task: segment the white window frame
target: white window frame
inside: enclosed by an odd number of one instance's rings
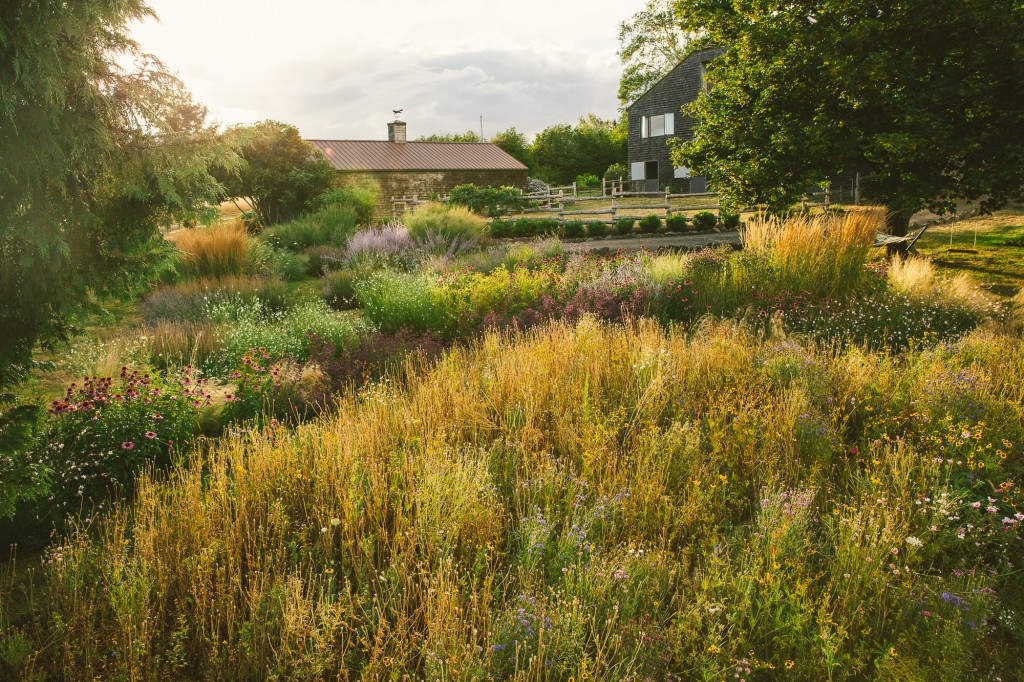
[[[658,137],[673,136],[675,133],[675,119],[673,112],[652,116],[641,116],[641,138],[645,139],[653,137]],[[655,132],[658,128],[662,132]]]

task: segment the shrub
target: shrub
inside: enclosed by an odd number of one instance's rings
[[[490,223],[490,235],[492,238],[499,239],[513,236],[514,232],[514,222],[510,220],[496,219]]]
[[[629,179],[629,170],[625,164],[617,163],[609,166],[605,172],[603,177],[609,180]]]
[[[395,332],[403,328],[418,332],[432,331],[444,335],[450,330],[452,322],[436,297],[436,283],[423,276],[402,274],[386,271],[378,271],[354,283],[356,299],[370,321],[383,332]]]
[[[330,207],[347,207],[353,209],[358,224],[367,224],[371,222],[375,215],[379,199],[379,187],[373,181],[365,183],[354,183],[339,187],[333,187],[311,201],[308,207],[309,212],[316,213]]]
[[[208,227],[189,228],[174,234],[174,243],[180,251],[179,259],[181,276],[185,279],[218,278],[233,277],[254,274],[263,266],[259,259],[263,254],[254,248],[255,241],[249,235],[244,225],[239,221],[228,223],[216,223]]]
[[[425,240],[440,234],[450,242],[457,240],[476,241],[485,236],[487,232],[487,223],[467,208],[460,206],[449,206],[438,203],[430,203],[406,216],[405,223],[411,238]]]
[[[173,453],[184,453],[198,432],[200,412],[211,403],[206,380],[198,378],[194,368],[187,367],[167,375],[144,373],[123,368],[118,377],[93,377],[71,385],[63,398],[50,404],[48,411],[51,416],[35,453],[51,475],[50,496],[35,511],[44,523],[62,523],[65,515],[101,502],[116,489],[131,492],[137,473],[149,462],[163,468],[171,464]]]
[[[520,212],[527,206],[527,201],[524,197],[522,191],[517,188],[504,186],[499,188],[491,187],[479,187],[473,184],[465,184],[457,186],[451,190],[448,201],[449,205],[464,206],[475,213],[492,217],[507,214]]]
[[[702,211],[693,216],[692,221],[694,229],[701,231],[708,231],[712,229],[717,225],[718,219],[715,214],[707,211]]]
[[[722,212],[720,215],[719,219],[724,229],[734,230],[738,228],[740,224],[740,215],[732,213]]]
[[[298,253],[315,246],[331,245],[337,247],[344,247],[350,234],[356,229],[357,215],[355,208],[345,204],[331,204],[316,212],[306,214],[287,222],[279,224],[264,230],[262,238],[277,249],[283,249]]]
[[[618,218],[615,222],[615,227],[618,234],[625,235],[632,233],[633,230],[636,223],[636,218]]]
[[[231,300],[243,304],[258,298],[268,309],[276,310],[284,307],[287,294],[287,284],[277,278],[230,277],[221,279],[202,279],[171,286],[162,286],[149,294],[143,299],[142,310],[144,319],[149,322],[160,320],[187,321],[199,321],[207,318],[210,304]]]
[[[665,218],[665,224],[667,229],[672,232],[678,233],[686,230],[688,222],[685,214],[679,213],[674,213]]]
[[[399,223],[390,223],[379,227],[361,230],[352,236],[347,247],[346,258],[349,265],[364,261],[375,262],[385,262],[389,261],[404,262],[416,246],[407,228]]]
[[[608,230],[608,226],[602,221],[593,221],[587,224],[587,232],[589,236],[597,238],[605,236]]]
[[[336,348],[327,343],[316,350],[310,362],[325,371],[331,382],[331,393],[340,393],[353,384],[358,386],[399,370],[406,359],[412,356],[421,361],[433,360],[442,352],[445,346],[438,336],[429,332],[413,332],[407,329],[402,329],[392,333],[373,332],[361,338],[357,342],[343,348]]]
[[[358,303],[355,296],[355,282],[367,276],[369,270],[361,268],[341,268],[325,274],[321,281],[324,298],[331,307],[340,310],[351,309],[357,307]]]
[[[305,271],[308,276],[319,277],[334,269],[340,268],[346,260],[347,253],[345,249],[332,246],[317,246],[305,251],[306,265]],[[349,239],[350,244],[358,233]]]
[[[577,176],[575,180],[577,187],[583,189],[589,189],[600,185],[601,180],[595,175],[591,173],[586,173]]]
[[[267,255],[264,260],[269,270],[287,281],[293,281],[301,278],[305,275],[309,265],[301,256],[286,250],[267,248]]]
[[[536,218],[519,218],[514,223],[513,232],[513,236],[518,237],[531,237],[543,235],[550,235],[557,234],[559,228],[558,219]]]
[[[562,231],[564,236],[568,238],[579,238],[583,236],[586,228],[584,222],[580,220],[571,220],[565,222]]]
[[[661,218],[655,214],[651,214],[646,216],[639,221],[639,231],[642,233],[657,233],[661,227]]]

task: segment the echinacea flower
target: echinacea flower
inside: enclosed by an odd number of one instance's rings
[[[121,448],[126,450],[130,450],[134,448],[134,442],[132,441],[126,441],[121,443]]]
[[[155,439],[157,436],[156,432],[150,431],[146,431],[144,436],[148,439]]]

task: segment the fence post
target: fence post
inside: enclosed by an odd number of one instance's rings
[[[578,198],[577,189],[577,184],[574,180],[573,184],[572,182],[573,198]]]
[[[616,197],[613,193],[612,199],[611,212],[612,210],[611,217],[613,229],[617,218],[617,202]]]
[[[608,196],[607,195],[607,179],[603,177],[602,178],[602,197]]]
[[[855,175],[854,184],[854,204],[859,206],[860,200],[860,175],[858,171]]]

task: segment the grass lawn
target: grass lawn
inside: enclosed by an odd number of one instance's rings
[[[950,270],[969,273],[982,287],[994,294],[1004,297],[1013,297],[1024,285],[1024,207],[1000,211],[993,215],[977,217],[947,225],[937,225],[930,228],[916,244],[921,254],[932,259],[937,265]]]

